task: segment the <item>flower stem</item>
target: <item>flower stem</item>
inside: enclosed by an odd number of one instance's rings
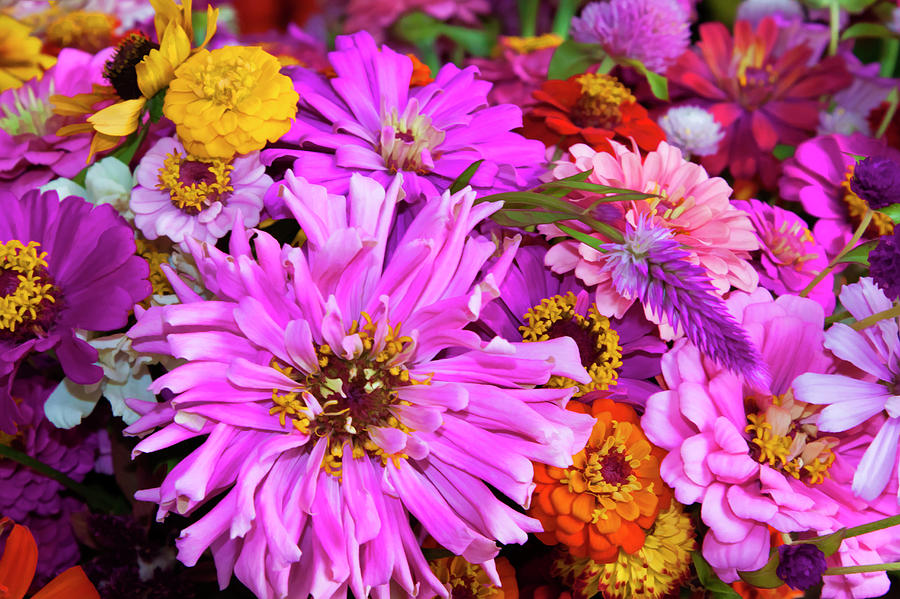
[[[829,13],[830,36],[829,45],[829,55],[834,56],[837,51],[839,36],[840,6],[838,0],[830,0]]]
[[[880,76],[889,78],[893,76],[897,61],[900,50],[900,39],[892,37],[890,38],[882,38],[882,42]]]
[[[893,88],[887,97],[888,107],[884,115],[878,129],[875,134],[875,138],[881,138],[885,133],[897,110],[899,98],[897,88]]]
[[[852,316],[848,310],[843,310],[830,316],[825,319],[825,324],[830,325],[850,317]]]
[[[843,538],[848,538],[891,527],[900,524],[900,515],[895,515],[872,522],[854,527],[846,529]]]
[[[817,284],[823,280],[837,265],[840,261],[850,250],[854,248],[871,222],[874,212],[870,209],[867,210],[851,239],[838,254],[831,260],[826,268],[819,272],[817,276],[810,282],[808,286],[801,291],[799,295],[802,297],[807,297]]]
[[[552,31],[564,39],[568,38],[571,21],[577,10],[580,0],[559,0],[557,10],[553,20]]]
[[[874,325],[879,321],[897,317],[900,316],[900,305],[896,305],[891,308],[873,314],[861,320],[850,325],[855,330],[859,331]]]
[[[522,37],[532,37],[536,35],[536,24],[539,0],[518,0],[518,7],[520,22],[520,32]]]
[[[896,571],[900,570],[900,562],[891,562],[883,564],[878,564],[838,567],[830,568],[826,569],[823,575],[839,575],[868,572],[889,571]]]

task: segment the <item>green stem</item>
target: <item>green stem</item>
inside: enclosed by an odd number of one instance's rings
[[[843,310],[830,316],[825,319],[825,324],[830,325],[845,319],[851,317],[850,311]]]
[[[61,472],[24,453],[0,443],[0,456],[8,458],[39,473],[40,474],[58,482],[66,488],[81,497],[94,510],[110,513],[119,512],[121,507],[109,497],[102,495],[70,478]]]
[[[898,108],[898,100],[900,100],[897,88],[893,88],[887,97],[888,107],[878,129],[875,134],[875,138],[880,138],[884,135]]]
[[[518,6],[520,21],[520,32],[522,37],[532,37],[536,35],[536,25],[539,0],[518,0]]]
[[[849,326],[855,330],[859,331],[874,325],[879,321],[900,316],[900,305],[895,305],[894,307],[871,315]]]
[[[597,74],[608,74],[616,65],[615,61],[608,55],[604,54],[604,56],[597,70]]]
[[[833,270],[840,261],[850,250],[854,248],[871,222],[874,213],[871,209],[867,209],[867,211],[863,217],[861,222],[850,241],[844,247],[839,254],[832,259],[826,268],[821,271],[810,283],[807,287],[800,292],[800,297],[807,297],[812,290],[820,282]]]
[[[891,562],[883,564],[860,565],[856,566],[838,567],[830,568],[826,569],[823,575],[841,575],[857,573],[885,571],[900,571],[900,562]]]
[[[848,538],[891,527],[900,524],[900,515],[895,515],[862,525],[846,529],[843,538]]]
[[[830,17],[829,21],[830,27],[829,55],[834,56],[837,51],[839,36],[840,6],[838,0],[830,0]]]
[[[885,77],[892,77],[895,69],[898,57],[898,53],[900,53],[900,39],[893,37],[888,38],[882,38],[882,45],[880,65],[880,76]]]
[[[552,26],[552,31],[560,36],[564,39],[568,38],[571,21],[577,10],[580,0],[559,0],[559,2]]]

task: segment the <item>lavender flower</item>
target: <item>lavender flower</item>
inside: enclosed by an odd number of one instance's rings
[[[820,582],[823,574],[827,568],[825,556],[819,548],[810,544],[794,544],[778,546],[779,562],[775,574],[791,588],[805,590]]]
[[[602,247],[608,252],[604,270],[609,273],[618,293],[626,297],[637,298],[656,316],[666,318],[673,327],[681,327],[690,341],[720,364],[745,377],[748,383],[765,388],[768,384],[768,373],[756,349],[745,332],[730,314],[723,300],[716,293],[704,269],[688,261],[690,254],[673,239],[671,231],[657,227],[640,217],[634,226],[627,224],[624,241],[620,244],[607,244]]]
[[[881,236],[877,246],[869,253],[870,274],[875,282],[885,293],[889,299],[897,299],[900,295],[900,227],[895,227],[892,234]]]

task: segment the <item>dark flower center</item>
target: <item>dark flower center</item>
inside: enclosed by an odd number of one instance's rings
[[[613,449],[602,459],[599,472],[605,482],[615,485],[620,485],[626,482],[632,473],[632,469],[629,464],[624,454],[619,449]]]
[[[104,70],[104,76],[114,88],[121,99],[126,100],[136,99],[142,97],[142,93],[138,85],[137,76],[135,68],[152,49],[156,49],[160,47],[141,34],[133,33],[120,42],[114,55],[106,64]]]

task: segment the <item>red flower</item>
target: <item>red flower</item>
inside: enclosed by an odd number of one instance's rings
[[[540,102],[524,117],[524,136],[540,140],[548,146],[557,145],[566,148],[576,143],[586,143],[598,151],[613,152],[608,140],[614,139],[627,144],[631,138],[644,150],[655,150],[659,143],[666,138],[661,128],[649,118],[646,109],[639,105],[629,90],[613,76],[589,73],[572,77],[567,80],[548,80],[532,95]]]

